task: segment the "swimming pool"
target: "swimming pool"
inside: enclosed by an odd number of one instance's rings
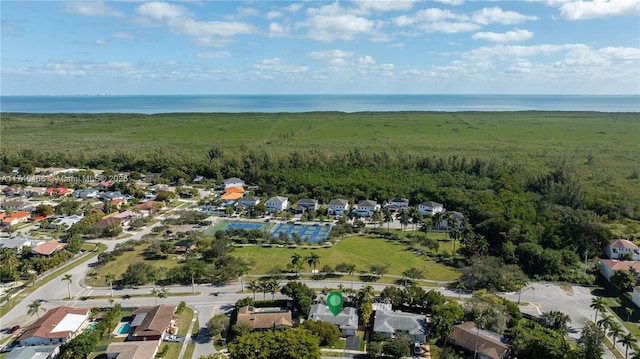
[[[116,332],[118,335],[122,335],[127,334],[130,328],[131,323],[130,322],[126,322],[122,324],[117,328]]]
[[[87,328],[88,330],[92,330],[95,329],[96,325],[95,323],[92,323],[88,325]]]

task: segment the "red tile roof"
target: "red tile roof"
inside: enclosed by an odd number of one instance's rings
[[[636,261],[623,261],[607,259],[601,259],[600,262],[612,271],[623,270],[627,270],[632,269],[640,274],[640,262]]]
[[[627,240],[621,239],[615,239],[617,240],[612,240],[609,245],[610,248],[616,248],[635,249],[640,249],[640,247],[639,247],[632,242]]]
[[[87,315],[90,310],[89,308],[73,308],[65,306],[61,306],[50,310],[32,324],[18,339],[20,341],[33,337],[52,339],[68,337],[71,331],[53,332],[50,332],[69,314]]]
[[[50,255],[54,252],[58,250],[60,250],[66,246],[66,244],[65,243],[61,243],[57,240],[46,241],[45,243],[38,246],[32,248],[32,252],[37,254],[49,256]]]

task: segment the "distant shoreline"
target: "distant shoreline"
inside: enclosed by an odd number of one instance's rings
[[[222,113],[289,113],[334,112],[354,113],[367,112],[473,112],[576,111],[580,112],[631,113],[640,112],[640,95],[125,95],[78,95],[74,96],[0,96],[0,112],[5,113],[53,114],[98,114],[121,113],[137,114]]]

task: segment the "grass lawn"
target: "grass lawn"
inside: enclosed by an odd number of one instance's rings
[[[335,266],[340,263],[356,264],[356,272],[369,272],[370,265],[389,265],[387,274],[401,275],[403,271],[413,267],[420,269],[426,268],[425,278],[440,281],[451,281],[457,279],[460,275],[459,271],[431,260],[425,262],[418,255],[414,254],[406,244],[368,236],[352,236],[345,239],[330,248],[314,248],[310,249],[294,248],[267,248],[255,246],[237,248],[232,254],[245,259],[254,263],[250,272],[259,274],[268,273],[275,268],[283,270],[291,260],[292,253],[298,253],[304,257],[315,252],[320,258],[320,264],[316,267],[320,269],[325,265]],[[306,265],[304,271],[311,271]]]

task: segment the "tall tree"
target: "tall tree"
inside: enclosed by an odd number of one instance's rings
[[[70,285],[72,282],[72,275],[70,274],[65,274],[61,280],[62,281],[66,281],[68,285],[68,298],[71,299],[71,296]]]
[[[39,319],[39,311],[41,310],[45,311],[45,308],[41,308],[42,304],[40,300],[37,299],[33,301],[28,305],[28,309],[27,314],[32,316],[32,315],[36,314]]]
[[[594,322],[597,323],[598,321],[598,314],[605,309],[606,301],[603,297],[596,297],[591,299],[590,309],[591,308],[596,310]]]
[[[257,292],[260,288],[260,285],[258,281],[259,280],[254,280],[250,282],[249,282],[247,286],[247,289],[251,290],[253,294],[253,298],[255,302],[256,299],[256,290]]]
[[[314,253],[311,253],[310,255],[306,257],[306,261],[308,265],[313,267],[313,271],[315,274],[316,267],[320,262],[320,258],[318,254]]]
[[[291,257],[291,261],[290,263],[292,267],[296,272],[296,275],[299,276],[299,270],[303,260],[303,258],[300,254],[296,253],[293,253]]]
[[[564,333],[566,333],[568,329],[568,324],[570,321],[570,316],[560,311],[549,311],[542,314],[539,318],[540,324],[548,328]]]
[[[583,329],[580,340],[580,346],[583,351],[584,357],[586,359],[600,359],[604,352],[604,335],[600,329],[595,324],[591,322],[587,322],[585,327]]]
[[[390,223],[394,220],[393,213],[389,211],[385,211],[383,216],[383,220],[386,224],[387,222],[387,232],[391,231],[390,230]]]
[[[625,347],[625,359],[629,358],[628,357],[629,348],[631,347],[635,347],[635,345],[638,341],[636,337],[631,333],[627,333],[623,335],[622,335],[618,341],[620,343],[624,345]]]

